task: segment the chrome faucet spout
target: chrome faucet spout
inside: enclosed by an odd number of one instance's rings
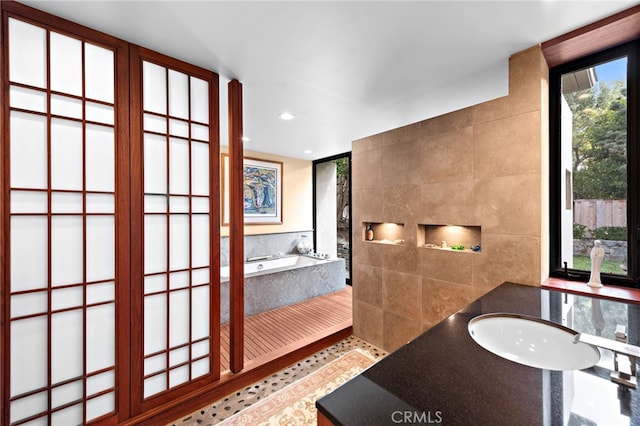
[[[640,357],[640,347],[626,343],[584,333],[580,333],[575,336],[574,341],[576,344],[580,342],[592,345],[604,349],[612,350],[614,354],[614,371],[611,372],[611,380],[619,384],[633,389],[637,388],[637,358]],[[618,357],[620,354],[628,357],[630,364],[630,374],[619,370]]]
[[[578,333],[574,339],[574,343],[580,342],[589,344],[616,352],[623,355],[629,356],[640,357],[640,347],[623,342],[592,335],[585,333]]]
[[[265,256],[260,256],[250,257],[246,258],[246,262],[258,261],[259,260],[266,260],[271,258],[273,256],[267,255],[263,255]]]

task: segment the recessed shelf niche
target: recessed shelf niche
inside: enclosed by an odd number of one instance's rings
[[[419,224],[417,240],[419,247],[443,250],[470,252],[481,253],[481,226],[459,225],[446,225],[424,224]]]
[[[388,223],[364,222],[362,225],[362,235],[364,241],[378,243],[386,244],[401,245],[405,243],[404,230],[404,224]]]

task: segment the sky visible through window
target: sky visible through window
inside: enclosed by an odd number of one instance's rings
[[[599,82],[604,82],[611,83],[615,81],[623,81],[623,87],[627,86],[626,76],[626,72],[627,58],[626,57],[613,61],[604,63],[595,67],[597,78]]]

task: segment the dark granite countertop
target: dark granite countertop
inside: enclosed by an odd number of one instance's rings
[[[472,340],[467,329],[468,320],[478,315],[495,312],[508,312],[544,318],[585,333],[596,334],[599,329],[602,336],[613,339],[616,324],[626,325],[630,344],[640,345],[640,305],[600,299],[510,283],[505,283],[437,325],[317,402],[318,410],[336,425],[388,425],[409,424],[490,425],[640,425],[640,390],[623,389],[608,378],[613,366],[612,352],[601,349],[602,357],[597,365],[586,370],[562,371],[542,370],[509,361],[487,351]],[[627,359],[621,357],[621,367]]]

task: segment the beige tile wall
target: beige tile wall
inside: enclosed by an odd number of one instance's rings
[[[548,68],[538,46],[514,55],[510,59],[510,87],[508,96],[353,142],[353,248],[354,334],[386,350],[394,350],[505,280],[538,286],[546,274],[547,218],[547,88]],[[418,247],[418,228],[419,224],[448,224],[481,226],[482,253],[447,251]],[[392,222],[404,224],[405,245],[398,246],[364,241],[362,227],[365,222]]]

